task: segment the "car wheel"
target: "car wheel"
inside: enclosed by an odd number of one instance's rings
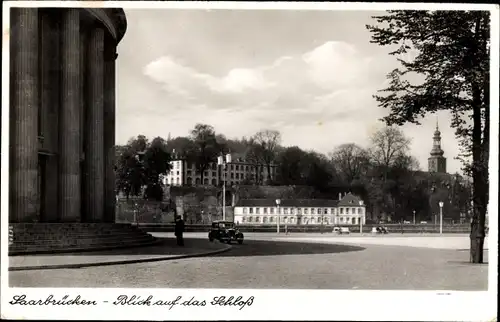
[[[212,242],[214,241],[214,239],[210,233],[209,235],[209,241]]]
[[[243,240],[238,240],[238,244],[240,244],[240,246],[243,242]]]

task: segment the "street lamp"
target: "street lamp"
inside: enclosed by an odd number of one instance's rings
[[[415,216],[416,212],[417,211],[413,210],[413,223],[415,226],[416,222],[416,217]]]
[[[440,234],[442,234],[443,226],[443,210],[444,202],[440,201],[439,203],[440,211]]]
[[[231,155],[226,153],[225,158],[221,154],[218,158],[218,166],[221,166],[222,177],[223,181],[223,204],[222,209],[223,217],[223,221],[225,221],[226,217],[225,215],[226,211],[226,200],[225,202],[226,197],[225,186],[226,186],[225,181],[226,183],[226,172],[227,164],[232,162],[231,161]]]
[[[363,231],[363,221],[364,211],[362,211],[362,213],[359,219],[360,223],[360,235],[362,235]],[[362,207],[364,203],[363,200],[360,200],[359,203],[360,206]]]
[[[280,199],[276,199],[277,211],[277,221],[276,219],[277,225],[277,234],[281,233],[280,232],[280,205],[281,201]]]
[[[138,215],[137,217],[138,208],[138,204],[136,203],[134,203],[134,221],[137,227],[138,225],[138,217],[137,219]]]

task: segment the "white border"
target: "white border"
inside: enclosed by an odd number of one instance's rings
[[[8,157],[9,111],[8,107],[9,93],[9,7],[119,7],[127,9],[236,9],[297,10],[382,10],[392,9],[461,10],[491,10],[491,102],[490,185],[489,217],[491,230],[489,237],[489,290],[484,292],[391,291],[255,290],[180,289],[87,289],[37,288],[31,289],[9,288],[7,265],[1,265],[1,318],[19,319],[69,319],[178,320],[216,320],[221,319],[288,320],[421,320],[488,321],[496,319],[498,223],[498,156],[499,38],[499,10],[497,6],[480,4],[380,3],[351,3],[221,2],[161,2],[101,1],[89,2],[67,1],[18,1],[3,3],[3,13],[2,98],[1,211],[1,263],[8,263],[7,249],[8,241]],[[177,306],[171,310],[163,307],[118,307],[105,303],[94,307],[13,307],[8,304],[14,294],[25,293],[32,298],[45,298],[49,294],[61,297],[67,294],[71,297],[80,294],[82,298],[113,301],[119,294],[153,295],[155,299],[173,300],[178,294],[186,298],[194,297],[210,301],[213,296],[229,295],[255,296],[253,305],[240,311],[236,308],[221,308],[208,305],[202,308]]]

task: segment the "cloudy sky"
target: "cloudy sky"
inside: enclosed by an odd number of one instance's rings
[[[381,13],[363,11],[197,10],[163,9],[127,9],[128,29],[118,49],[117,72],[117,140],[119,144],[140,133],[149,137],[186,136],[197,122],[207,123],[229,138],[250,136],[261,129],[275,129],[281,132],[284,146],[295,145],[327,154],[340,144],[352,142],[367,147],[371,133],[383,125],[378,119],[389,112],[378,107],[372,96],[377,90],[385,87],[385,74],[397,66],[395,59],[387,55],[388,50],[369,43],[370,35],[364,25],[373,23],[371,16]],[[407,125],[402,128],[412,140],[412,153],[419,161],[423,170],[427,169],[427,159],[432,146],[432,137],[438,116],[443,140],[443,148],[448,159],[448,173],[460,170],[460,162],[454,159],[459,154],[458,145],[447,113],[425,117],[421,126]]]

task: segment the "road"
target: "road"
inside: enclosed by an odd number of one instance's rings
[[[389,245],[378,245],[362,242],[362,237],[347,237],[339,241],[332,237],[310,235],[302,236],[249,235],[243,245],[236,245],[228,252],[211,257],[111,266],[85,268],[10,272],[10,285],[22,287],[105,287],[178,288],[247,288],[270,289],[282,288],[299,289],[336,289],[437,290],[487,290],[488,266],[467,264],[469,252],[452,247],[431,248],[422,246],[416,247]],[[400,244],[396,237],[383,237],[378,240],[394,240],[393,243]],[[188,238],[200,238],[207,234],[187,234]]]

